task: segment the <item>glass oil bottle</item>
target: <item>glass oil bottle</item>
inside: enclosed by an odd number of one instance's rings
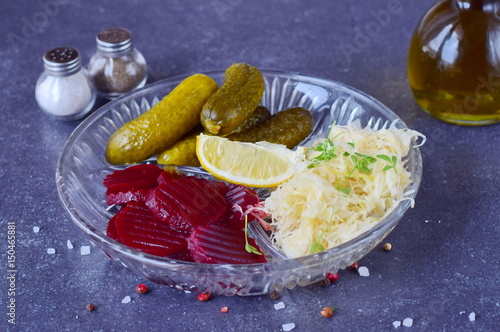
[[[484,125],[500,122],[500,0],[441,0],[428,10],[414,31],[408,54],[408,77],[415,99],[422,109],[439,119],[451,123],[465,125]]]

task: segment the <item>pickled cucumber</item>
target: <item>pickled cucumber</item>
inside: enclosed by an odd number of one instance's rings
[[[313,131],[314,120],[310,111],[301,107],[294,107],[278,112],[260,124],[241,133],[237,133],[226,136],[229,139],[234,141],[251,142],[266,141],[272,143],[285,145],[290,149],[297,145],[306,138]]]
[[[157,163],[160,164],[181,165],[199,167],[200,163],[196,154],[196,145],[197,137],[204,129],[200,126],[199,126],[184,136],[157,156]]]
[[[271,116],[271,113],[266,107],[262,106],[258,106],[250,116],[239,126],[238,127],[233,133],[240,133],[245,131],[261,123],[267,119]]]
[[[114,164],[136,163],[144,160],[164,150],[200,123],[200,114],[203,106],[218,87],[216,82],[211,78],[202,74],[194,74],[185,79],[165,97],[149,110],[137,118],[125,124],[112,135],[107,143],[106,158],[109,163]]]
[[[216,93],[214,93],[203,107],[200,119],[202,124],[209,133],[216,135],[226,135],[235,131],[250,115],[257,107],[262,97],[264,90],[264,80],[262,75],[258,69],[250,65],[242,63],[236,63],[227,68],[225,75],[225,81]]]

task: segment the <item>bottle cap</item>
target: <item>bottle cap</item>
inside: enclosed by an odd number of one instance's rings
[[[70,47],[58,47],[46,52],[43,58],[44,65],[46,69],[52,72],[59,73],[64,73],[69,74],[75,72],[79,70],[81,66],[79,51],[77,49]]]
[[[130,31],[126,29],[122,28],[110,28],[101,31],[97,34],[96,39],[98,49],[104,52],[111,53],[115,53],[127,51],[132,49],[132,35]]]

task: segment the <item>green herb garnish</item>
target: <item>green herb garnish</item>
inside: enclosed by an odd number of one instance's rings
[[[319,236],[317,240],[312,244],[311,245],[310,249],[311,253],[315,253],[320,252],[325,250],[324,246],[320,244],[320,242],[322,239],[325,233],[330,229],[333,224],[334,219],[334,210],[332,207],[332,214],[331,219],[327,226],[322,232]]]
[[[350,187],[342,188],[341,190],[340,185],[337,184],[336,189],[341,192],[347,195],[349,195],[352,190],[352,188]]]
[[[308,168],[314,168],[321,161],[328,161],[338,156],[335,153],[336,147],[332,140],[328,137],[324,142],[317,145],[316,147],[312,148],[312,150],[316,151],[321,152],[321,154],[311,159],[311,164],[308,165]]]
[[[262,254],[259,250],[248,243],[248,217],[245,213],[245,225],[244,229],[245,237],[245,250],[250,253],[252,253],[258,255],[262,255]]]
[[[391,169],[393,169],[395,173],[396,171],[397,158],[396,156],[392,156],[392,158],[386,155],[377,155],[377,158],[381,159],[388,162],[390,165],[385,166],[383,169],[383,171],[387,171]]]
[[[355,170],[357,169],[362,172],[365,173],[369,173],[371,172],[370,165],[374,163],[376,160],[376,158],[356,152],[355,154],[351,155],[351,159],[354,165],[354,167],[351,171],[346,177],[350,177]]]

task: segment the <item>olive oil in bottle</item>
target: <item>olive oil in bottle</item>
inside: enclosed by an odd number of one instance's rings
[[[447,122],[464,125],[484,125],[500,122],[500,0],[443,0],[432,6],[421,20],[413,35],[408,56],[408,78],[416,101],[423,109],[435,117]]]

